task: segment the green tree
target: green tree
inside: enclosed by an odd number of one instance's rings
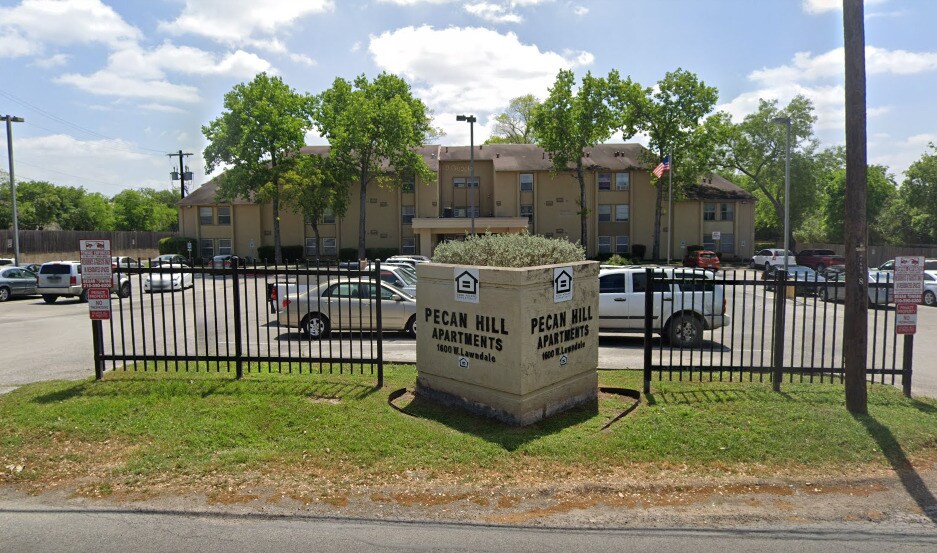
[[[931,142],[921,158],[911,164],[905,174],[905,178],[898,191],[898,196],[884,211],[880,219],[879,226],[889,242],[899,244],[914,244],[937,243],[937,146]]]
[[[531,124],[534,112],[539,105],[539,101],[533,95],[529,94],[511,99],[508,107],[505,112],[498,114],[495,118],[491,136],[484,144],[531,144],[536,143]]]
[[[23,230],[36,230],[58,228],[58,222],[67,208],[66,204],[59,189],[54,184],[43,181],[22,181],[16,183],[17,193],[17,211],[19,228]],[[9,216],[12,225],[12,211]],[[8,185],[6,197],[9,198]]]
[[[884,166],[872,165],[867,168],[867,204],[866,209],[870,235],[870,239],[877,241],[882,238],[880,222],[883,211],[898,197],[897,185],[893,177]],[[831,174],[824,184],[822,190],[822,198],[820,204],[820,213],[827,240],[839,243],[843,243],[845,224],[844,220],[845,212],[846,173],[844,168]]]
[[[317,96],[314,112],[314,125],[330,143],[330,161],[338,173],[351,176],[359,183],[359,230],[358,257],[364,259],[365,252],[367,187],[376,180],[391,187],[399,180],[388,177],[388,171],[400,174],[412,173],[426,180],[432,178],[432,172],[417,151],[433,133],[426,106],[412,94],[409,84],[399,77],[391,74],[381,73],[371,82],[363,74],[351,82],[338,77],[329,89]]]
[[[816,141],[812,130],[815,119],[812,103],[805,97],[798,95],[783,109],[779,109],[777,100],[760,100],[758,110],[744,118],[742,122],[731,125],[726,134],[726,140],[719,145],[716,156],[718,165],[734,174],[736,182],[770,205],[770,210],[762,209],[762,214],[768,217],[755,222],[764,230],[768,225],[783,236],[786,139],[786,125],[775,123],[776,118],[789,117],[791,121],[790,229],[796,229],[804,219],[815,212],[818,190],[817,164],[815,158]],[[793,250],[795,242],[791,231],[790,242]]]
[[[65,196],[69,207],[62,217],[59,222],[62,229],[87,231],[94,230],[100,230],[107,231],[114,230],[114,218],[113,209],[110,199],[100,193],[88,193],[82,187],[77,188],[67,188]]]
[[[166,194],[149,188],[141,189],[127,189],[119,193],[112,198],[112,202],[115,230],[128,231],[149,231],[154,232],[174,230],[178,228],[178,217],[176,208],[166,203]]]
[[[588,251],[587,219],[589,212],[586,206],[585,191],[585,150],[610,138],[615,130],[622,127],[624,114],[637,96],[641,93],[641,87],[629,78],[623,81],[614,69],[605,77],[595,77],[589,72],[583,77],[578,89],[574,92],[575,76],[571,70],[560,70],[546,100],[534,110],[532,122],[534,135],[544,149],[552,154],[552,172],[556,174],[573,172],[579,184],[580,241],[584,249]]]
[[[648,88],[635,98],[632,109],[627,111],[623,126],[624,134],[629,137],[641,131],[649,137],[649,156],[642,161],[653,167],[667,155],[673,155],[670,169],[676,190],[697,184],[701,175],[711,170],[713,152],[725,131],[726,115],[714,114],[707,118],[712,111],[718,99],[718,92],[716,88],[708,86],[693,73],[680,69],[673,72],[668,72],[655,89]],[[654,231],[652,254],[653,259],[660,259],[660,243],[663,187],[659,181],[671,178],[663,174],[656,184]]]
[[[276,263],[282,263],[280,228],[281,187],[280,183],[281,163],[286,157],[296,154],[304,144],[305,132],[311,128],[312,98],[294,91],[279,78],[260,73],[251,82],[236,85],[224,97],[224,113],[201,129],[209,144],[203,152],[208,173],[223,164],[231,167],[219,177],[218,197],[222,200],[231,200],[238,197],[272,203],[273,211],[274,256]]]
[[[283,161],[288,165],[281,177],[283,198],[309,221],[313,229],[316,242],[316,259],[319,259],[321,240],[318,223],[327,210],[338,217],[344,216],[347,210],[349,194],[348,185],[349,180],[347,174],[335,166],[330,158],[313,155],[301,155]]]

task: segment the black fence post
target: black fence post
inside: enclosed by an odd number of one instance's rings
[[[240,258],[236,256],[231,258],[232,275],[233,283],[234,325],[235,336],[236,376],[238,380],[242,379],[243,375],[242,342],[241,329],[241,306],[240,295],[239,266]]]
[[[653,308],[654,274],[652,269],[646,268],[646,274],[645,306],[644,315],[644,323],[645,327],[644,340],[644,386],[643,388],[645,395],[650,393],[652,354],[651,339],[652,341]]]
[[[93,349],[94,361],[95,379],[100,381],[103,377],[104,368],[103,351],[103,338],[102,321],[98,320],[92,320],[92,331]]]
[[[783,376],[784,350],[786,314],[787,275],[786,271],[780,269],[776,271],[775,288],[774,318],[773,341],[773,366],[772,387],[774,392],[780,392],[780,387]]]
[[[904,335],[903,359],[902,376],[903,392],[906,397],[910,398],[912,390],[912,369],[913,347],[914,336],[910,334]]]
[[[376,259],[374,266],[374,273],[370,276],[376,284],[378,291],[376,305],[377,331],[377,346],[378,380],[377,387],[382,389],[384,385],[383,362],[383,327],[382,314],[381,283],[381,268],[380,259]]]

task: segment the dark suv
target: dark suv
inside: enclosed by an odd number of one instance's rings
[[[845,257],[836,254],[833,250],[827,249],[805,249],[796,254],[796,259],[797,265],[809,267],[819,272],[835,265],[845,265]]]

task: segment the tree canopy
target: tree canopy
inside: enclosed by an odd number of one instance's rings
[[[273,210],[273,232],[276,263],[282,262],[279,215],[281,200],[280,179],[282,171],[281,162],[289,156],[296,155],[305,143],[305,134],[312,127],[310,118],[314,103],[311,97],[296,92],[277,77],[260,73],[251,82],[237,84],[224,97],[224,113],[201,129],[209,144],[204,151],[206,171],[211,172],[222,164],[231,168],[218,177],[218,195],[220,200],[230,200],[237,197],[271,203]]]
[[[506,111],[495,116],[491,136],[484,144],[532,144],[537,142],[533,134],[532,121],[534,112],[539,105],[537,98],[531,94],[528,94],[511,99]]]

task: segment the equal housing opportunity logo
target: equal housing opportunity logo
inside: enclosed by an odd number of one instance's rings
[[[479,304],[479,273],[478,269],[456,267],[454,270],[454,282],[455,300],[461,302],[472,303]]]
[[[573,292],[573,273],[571,265],[570,267],[560,267],[554,269],[553,280],[554,302],[558,303],[572,300]]]

